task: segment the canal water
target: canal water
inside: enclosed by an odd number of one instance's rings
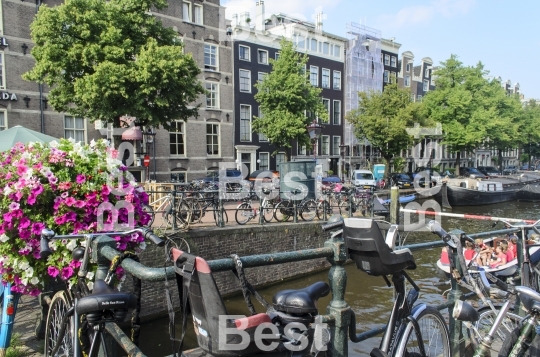
[[[393,289],[387,287],[382,277],[372,277],[356,269],[355,264],[347,264],[346,269],[348,278],[345,299],[356,315],[357,334],[385,324],[389,316],[393,300]],[[450,286],[437,284],[440,280],[437,273],[436,262],[440,255],[440,248],[435,248],[414,252],[417,269],[408,273],[422,290],[419,301],[436,306],[446,301],[442,295]],[[540,203],[516,202],[484,206],[455,207],[451,213],[465,213],[513,218],[532,219],[540,219]],[[140,346],[145,355],[158,357],[172,354],[168,331],[168,318],[148,322],[142,326]],[[259,290],[266,300],[271,302],[273,294],[281,290],[288,289],[301,288],[318,281],[328,281],[328,272],[324,271],[267,287]],[[503,225],[492,228],[492,222],[466,220],[454,218],[442,218],[442,225],[445,230],[460,229],[468,233],[474,233],[503,228]],[[349,343],[349,356],[356,357],[368,356],[372,348],[378,347],[380,340],[380,336],[359,343]],[[242,296],[230,298],[224,300],[229,313],[249,315]],[[428,232],[411,232],[406,235],[406,244],[437,240],[438,237]],[[191,318],[188,322],[188,330],[185,342],[186,350],[197,346]],[[324,313],[331,297],[327,296],[318,301],[319,313]],[[177,314],[176,328],[177,338],[181,331],[181,315]],[[258,312],[263,312],[262,306],[254,299],[252,300]]]

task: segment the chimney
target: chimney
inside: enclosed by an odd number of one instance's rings
[[[322,32],[323,28],[323,15],[322,11],[318,13],[317,12],[316,18],[315,29]]]
[[[241,12],[239,16],[239,25],[241,26],[245,26],[249,27],[251,25],[249,25],[250,23],[251,21],[249,12]],[[248,18],[249,20],[250,22],[248,22]]]
[[[238,20],[238,14],[233,14],[232,18],[232,22],[231,25],[233,28],[239,25]]]
[[[265,14],[264,1],[260,0],[256,2],[256,8],[255,25],[255,29],[260,31],[264,31],[265,29]]]

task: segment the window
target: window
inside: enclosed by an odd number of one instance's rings
[[[259,141],[268,141],[268,139],[266,135],[262,133],[259,133]],[[263,118],[263,113],[261,108],[259,106],[258,111],[259,115],[258,116],[259,118]]]
[[[384,65],[389,65],[390,63],[390,56],[388,55],[384,55]]]
[[[335,45],[334,48],[334,56],[340,58],[341,56],[341,46],[337,45]]]
[[[326,135],[322,135],[321,138],[321,155],[330,155],[330,136]]]
[[[314,86],[318,86],[318,67],[314,66],[310,66],[310,80],[312,85]]]
[[[268,64],[268,51],[259,49],[257,52],[258,54],[258,63],[263,64]]]
[[[340,149],[339,147],[341,143],[341,137],[339,136],[333,136],[332,149],[332,154],[335,155],[340,155]]]
[[[390,72],[390,81],[391,83],[395,83],[396,81],[397,73],[395,72]]]
[[[206,124],[206,131],[207,151],[207,155],[214,156],[219,156],[219,125],[217,124]]]
[[[187,183],[186,176],[186,171],[184,170],[174,169],[171,173],[171,182]]]
[[[258,72],[258,81],[260,82],[264,80],[264,78],[267,74],[268,73],[262,72]]]
[[[203,25],[203,6],[201,5],[194,5],[194,19],[196,24]]]
[[[304,49],[305,47],[305,37],[301,35],[297,34],[294,34],[293,37],[293,43],[295,43],[298,49]]]
[[[2,52],[0,52],[0,89],[4,89],[6,88],[5,79],[5,74],[4,57],[4,53]],[[1,12],[0,15],[1,17]]]
[[[322,87],[325,88],[330,88],[330,70],[328,69],[324,69],[323,67],[322,72]]]
[[[0,113],[0,131],[8,129],[7,128],[7,123],[6,116],[6,112],[2,111]]]
[[[422,95],[418,95],[418,102],[422,102]]]
[[[317,52],[317,43],[318,43],[316,39],[311,39],[311,50],[315,52]]]
[[[429,77],[430,71],[429,69],[425,69],[425,77]]]
[[[269,153],[259,153],[259,170],[269,170]]]
[[[425,92],[429,90],[429,80],[424,80],[423,83],[423,91]]]
[[[85,142],[85,122],[83,118],[68,116],[64,116],[64,128],[65,132],[64,136],[66,139],[71,138],[78,142]]]
[[[391,66],[393,67],[397,67],[397,58],[395,56],[391,56]]]
[[[250,47],[240,45],[239,48],[239,59],[241,60],[250,61]]]
[[[186,21],[191,22],[191,3],[189,2],[183,2],[183,21]]]
[[[240,108],[240,141],[247,142],[251,141],[251,106],[249,105],[242,105],[241,103]]]
[[[411,101],[411,102],[415,102],[416,96],[414,93],[411,93],[411,99],[410,97]]]
[[[406,87],[410,87],[410,75],[405,75],[404,80],[404,86]]]
[[[333,89],[337,90],[341,90],[341,72],[339,71],[333,71]]]
[[[383,79],[384,83],[388,83],[389,81],[389,72],[390,71],[386,70],[385,69]]]
[[[205,44],[204,49],[204,59],[205,69],[216,70],[217,70],[217,52],[218,54],[217,46],[208,44]]]
[[[175,121],[173,125],[169,132],[170,152],[170,156],[185,156],[186,152],[185,151],[185,123],[182,121]]]
[[[323,54],[328,55],[329,55],[329,44],[328,42],[324,42],[322,45],[323,50]]]
[[[206,107],[210,109],[215,109],[219,108],[219,87],[218,83],[206,82],[206,89],[208,92],[206,95]]]
[[[298,146],[298,155],[301,156],[306,156],[306,146],[304,145],[302,146]]]
[[[250,93],[251,91],[251,72],[248,70],[239,69],[240,92],[246,92]]]
[[[406,66],[406,72],[410,72],[411,68],[411,67],[410,63],[407,63]]]
[[[279,164],[283,162],[286,162],[285,157],[285,153],[277,153],[276,156],[276,170],[279,169]]]
[[[341,123],[341,101],[339,100],[334,100],[333,103],[333,117],[332,124],[336,125],[340,125]]]
[[[323,98],[322,101],[323,104],[327,111],[328,115],[330,115],[330,100],[328,99]]]
[[[277,52],[275,54],[275,60],[278,60],[280,56],[280,54],[281,53]]]

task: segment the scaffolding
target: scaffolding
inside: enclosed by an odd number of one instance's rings
[[[359,98],[357,92],[382,91],[383,83],[383,68],[381,60],[381,31],[356,23],[347,24],[347,34],[349,39],[345,59],[346,77],[345,84],[345,116],[351,111],[358,108]],[[347,122],[345,126],[344,140],[345,144],[351,148],[350,155],[353,155],[352,147],[361,144],[362,146],[369,145],[365,140],[358,140],[354,134],[353,126]],[[365,156],[358,152],[358,156]]]

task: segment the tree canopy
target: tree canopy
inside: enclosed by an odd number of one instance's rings
[[[276,152],[284,148],[288,157],[293,140],[297,141],[300,146],[310,146],[310,140],[307,131],[307,127],[312,121],[315,116],[321,121],[326,122],[328,118],[328,114],[320,96],[322,89],[314,86],[310,83],[309,76],[305,69],[308,55],[297,53],[292,43],[283,38],[280,43],[280,57],[276,60],[269,59],[273,70],[265,76],[263,80],[256,84],[257,92],[255,99],[259,103],[263,116],[254,117],[253,126],[253,131],[264,134],[272,144],[276,146]]]
[[[354,126],[357,137],[367,139],[372,145],[380,150],[382,156],[386,162],[386,175],[388,172],[389,164],[391,159],[395,156],[399,155],[402,150],[407,150],[413,143],[413,137],[407,133],[406,128],[411,127],[416,123],[427,124],[420,114],[419,109],[419,103],[412,102],[409,89],[398,88],[398,84],[394,82],[386,86],[383,92],[369,91],[371,92],[359,92],[359,104],[358,108],[348,113],[347,120]]]
[[[205,91],[196,76],[201,72],[191,54],[183,54],[182,47],[175,31],[166,27],[148,12],[153,8],[163,9],[167,4],[167,0],[66,0],[63,4],[55,7],[41,6],[35,20],[31,26],[31,36],[36,45],[32,50],[36,63],[33,69],[23,75],[24,79],[45,83],[51,87],[48,99],[55,110],[68,112],[74,115],[88,118],[92,121],[101,120],[119,126],[119,117],[126,115],[136,117],[138,125],[163,126],[168,129],[171,122],[177,119],[187,119],[198,114],[198,106],[189,106]]]

